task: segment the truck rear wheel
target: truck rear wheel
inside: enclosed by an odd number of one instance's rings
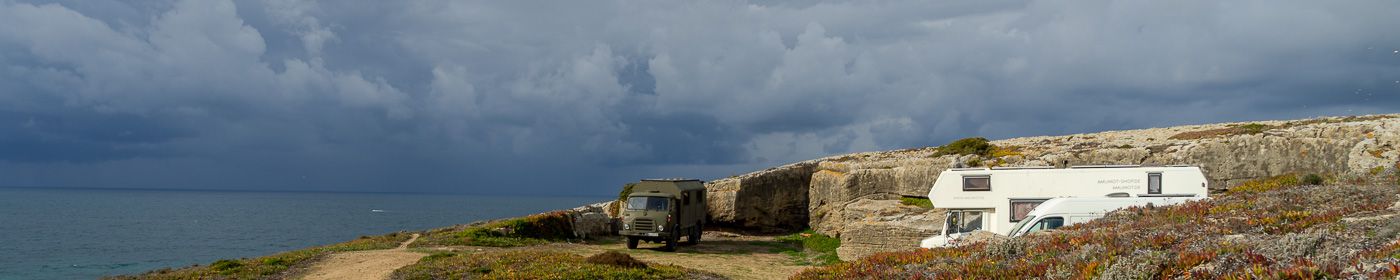
[[[698,226],[694,228],[693,228],[688,238],[688,242],[692,245],[698,244],[701,238],[703,232],[703,228],[702,226]]]
[[[630,249],[636,249],[638,246],[639,241],[637,238],[628,236],[626,239],[627,243],[627,248]]]

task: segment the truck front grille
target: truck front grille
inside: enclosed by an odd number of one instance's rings
[[[632,227],[633,230],[646,231],[650,231],[654,230],[655,225],[653,220],[640,218],[633,220]]]

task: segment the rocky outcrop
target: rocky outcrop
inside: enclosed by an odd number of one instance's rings
[[[729,226],[766,231],[783,231],[798,230],[808,226],[808,188],[816,161],[805,161],[738,176],[711,181],[706,183],[709,223],[722,226]]]
[[[574,236],[580,238],[587,238],[591,236],[597,236],[612,235],[616,233],[612,217],[608,213],[605,209],[609,207],[615,207],[615,201],[611,201],[585,205],[564,211],[569,215]]]
[[[860,199],[848,204],[843,214],[844,232],[840,235],[841,245],[837,250],[838,257],[844,260],[857,259],[878,252],[914,250],[921,240],[940,232],[942,224],[935,221],[943,216],[944,211],[935,209],[927,209],[914,206],[902,205],[898,200],[881,200]]]
[[[1400,114],[1374,116],[1325,118],[1306,120],[1198,125],[1058,136],[1030,137],[992,141],[999,148],[992,157],[937,155],[937,147],[851,154],[798,163],[708,183],[712,221],[747,227],[770,229],[796,229],[807,226],[821,233],[841,237],[847,252],[841,257],[857,256],[874,248],[911,248],[918,242],[880,236],[914,236],[938,226],[937,217],[932,217],[925,224],[914,222],[860,222],[870,217],[869,205],[887,205],[901,196],[925,196],[940,172],[948,168],[970,165],[987,166],[1058,166],[1109,164],[1182,164],[1200,166],[1204,169],[1213,189],[1219,190],[1246,180],[1292,173],[1318,173],[1327,174],[1364,172],[1381,167],[1397,167],[1400,155]]]

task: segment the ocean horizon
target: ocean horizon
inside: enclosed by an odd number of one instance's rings
[[[0,187],[0,245],[0,279],[85,279],[138,273],[161,268],[206,264],[216,260],[252,257],[351,240],[362,236],[404,231],[416,231],[486,220],[564,209],[610,199],[604,196],[544,196],[355,192],[208,190]]]

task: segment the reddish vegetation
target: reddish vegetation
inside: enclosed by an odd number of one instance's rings
[[[1364,184],[1343,186],[1302,186],[1299,177],[1289,175],[1247,183],[1209,200],[1153,209],[1133,208],[1114,212],[1103,219],[1042,234],[1035,234],[1022,238],[950,248],[879,254],[857,261],[804,271],[793,279],[930,279],[934,278],[1019,279],[1045,277],[1053,279],[1242,278],[1391,278],[1400,273],[1400,216],[1393,215],[1400,209],[1388,209],[1397,199],[1394,178],[1343,181]]]

